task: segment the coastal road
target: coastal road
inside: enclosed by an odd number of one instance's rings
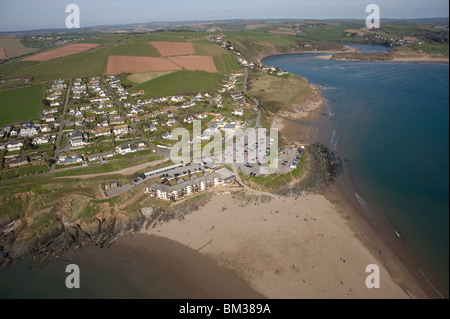
[[[56,162],[58,157],[60,144],[62,139],[63,134],[64,122],[65,113],[66,113],[68,105],[70,92],[71,91],[72,81],[70,80],[69,79],[66,95],[64,106],[59,125],[59,129],[55,145],[53,160],[53,164],[52,162],[50,173],[54,173],[56,168]]]

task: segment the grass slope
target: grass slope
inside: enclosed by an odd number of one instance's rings
[[[250,88],[249,93],[262,101],[264,107],[275,113],[280,110],[285,111],[292,111],[296,105],[302,102],[310,96],[311,90],[306,79],[300,76],[293,74],[289,74],[287,77],[283,76],[283,77],[261,73],[256,73],[251,76],[250,81]]]
[[[39,117],[42,106],[42,100],[44,96],[44,85],[34,85],[30,87],[9,90],[0,92],[0,125],[10,124],[15,121],[19,121],[35,119]]]
[[[235,71],[241,70],[241,68],[237,62],[236,57],[232,54],[206,40],[200,40],[196,41],[193,41],[193,44],[196,54],[202,56],[212,56],[216,67],[219,73],[231,73]]]

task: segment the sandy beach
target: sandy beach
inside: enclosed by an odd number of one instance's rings
[[[184,220],[173,220],[167,223],[159,224],[145,232],[146,234],[172,239],[211,258],[223,268],[234,273],[258,292],[269,298],[407,298],[414,297],[400,288],[380,261],[378,256],[374,256],[353,231],[346,218],[336,207],[323,196],[318,194],[310,194],[293,198],[274,197],[269,203],[264,203],[233,198],[233,194],[217,194],[204,207],[186,216]],[[376,264],[380,266],[381,282],[381,289],[368,289],[365,284],[366,276],[365,269],[368,264]]]

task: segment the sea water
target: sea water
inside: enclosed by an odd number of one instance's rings
[[[310,82],[324,87],[323,94],[327,101],[326,110],[331,133],[327,144],[345,161],[347,169],[356,190],[355,197],[371,211],[384,216],[392,226],[396,236],[405,243],[410,253],[414,257],[421,272],[442,295],[448,296],[449,268],[449,64],[386,62],[357,62],[314,59],[319,54],[297,54],[268,57],[262,63],[307,77]],[[383,51],[383,48],[361,46],[364,52]]]

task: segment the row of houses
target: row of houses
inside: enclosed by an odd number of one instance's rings
[[[96,137],[105,136],[111,136],[113,132],[115,136],[121,136],[129,133],[133,129],[130,129],[128,125],[119,125],[121,126],[116,126],[111,129],[110,127],[102,128],[98,128],[91,130],[88,132],[83,132],[79,130],[72,133],[70,140],[72,147],[79,147],[85,145],[85,140],[89,139],[89,133]]]
[[[34,154],[32,155],[15,157],[9,160],[8,165],[9,168],[13,168],[25,166],[33,163],[40,162],[41,162],[47,159],[47,155],[43,154]]]
[[[235,178],[234,174],[226,168],[223,168],[202,176],[194,177],[172,185],[159,182],[153,182],[147,187],[145,193],[152,197],[154,197],[163,200],[176,201],[194,194],[206,191],[206,190],[223,186],[234,182]]]
[[[13,138],[18,137],[23,137],[21,138],[29,137],[33,137],[41,133],[45,133],[50,132],[56,129],[59,125],[58,123],[40,124],[30,124],[24,124],[22,128],[18,127],[7,126],[0,130],[0,138],[6,137],[9,133],[9,137]],[[29,121],[25,123],[30,123]]]

